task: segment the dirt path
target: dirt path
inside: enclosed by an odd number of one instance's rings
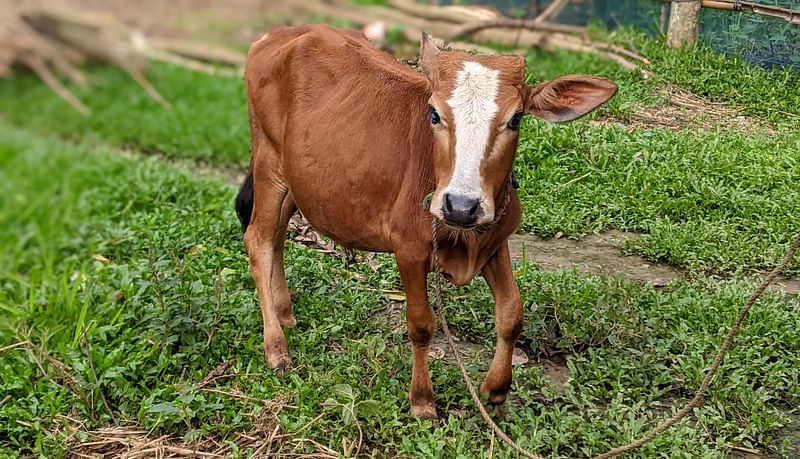
[[[649,283],[657,287],[662,287],[677,279],[685,277],[687,271],[665,264],[651,262],[637,255],[625,255],[620,247],[624,241],[640,237],[640,234],[620,231],[610,231],[599,235],[591,235],[579,240],[546,238],[524,233],[512,235],[509,239],[512,261],[523,260],[523,255],[527,260],[536,264],[544,271],[575,268],[579,273],[616,277],[624,277],[637,282]],[[774,290],[781,290],[790,295],[800,295],[800,279],[781,277],[774,285]]]
[[[580,240],[545,238],[530,234],[515,234],[508,240],[513,261],[522,260],[523,256],[546,271],[575,268],[582,273],[618,277],[625,277],[638,282],[648,282],[658,286],[664,286],[683,275],[682,270],[666,265],[652,263],[638,256],[623,254],[620,247],[624,241],[639,237],[638,234],[619,231],[612,231],[598,235],[590,235]]]

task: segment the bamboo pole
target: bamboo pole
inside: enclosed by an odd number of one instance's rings
[[[791,9],[742,1],[743,2],[739,2],[740,7],[740,11],[744,11],[756,14],[783,19],[788,22],[800,25],[800,10],[791,10]],[[705,8],[733,11],[737,11],[737,3],[727,0],[703,0],[702,5]]]

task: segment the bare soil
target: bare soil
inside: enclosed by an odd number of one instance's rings
[[[521,261],[524,257],[544,271],[554,271],[560,269],[575,269],[582,274],[592,274],[613,277],[624,277],[636,282],[649,283],[657,287],[662,287],[679,278],[684,278],[687,274],[684,270],[662,263],[654,263],[636,255],[629,255],[624,253],[621,246],[624,241],[640,237],[642,234],[620,231],[611,231],[598,235],[591,235],[579,240],[560,238],[542,238],[538,236],[524,233],[512,235],[509,240],[512,261]],[[800,279],[781,277],[773,284],[772,289],[790,295],[800,294]]]
[[[613,231],[597,235],[591,235],[579,240],[560,238],[543,238],[530,234],[514,234],[509,240],[512,261],[522,260],[523,256],[537,265],[543,270],[550,271],[574,268],[583,274],[594,274],[615,277],[625,277],[638,282],[648,282],[658,286],[664,286],[684,275],[682,271],[668,265],[653,263],[635,255],[625,255],[620,248],[622,243],[627,240],[640,237],[640,234],[618,231]]]

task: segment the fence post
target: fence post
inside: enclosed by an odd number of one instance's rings
[[[678,48],[686,46],[692,46],[696,43],[699,29],[700,14],[702,6],[702,0],[688,1],[687,0],[671,2],[671,7],[667,38],[667,44],[674,48]]]

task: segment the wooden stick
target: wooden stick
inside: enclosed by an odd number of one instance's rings
[[[77,111],[86,117],[91,111],[67,89],[55,76],[47,66],[42,58],[37,55],[30,54],[26,56],[21,57],[21,61],[29,68],[57,95],[65,101]]]
[[[537,23],[542,23],[546,21],[550,18],[559,14],[567,4],[569,0],[556,0],[547,7],[540,15],[532,20]]]
[[[631,71],[637,70],[638,66],[624,57],[612,52],[606,51],[590,42],[581,41],[575,37],[560,35],[561,36],[554,35],[540,44],[540,48],[551,52],[559,49],[576,52],[593,53],[600,56],[605,59],[610,60],[616,63],[626,70]],[[643,71],[643,76],[647,77],[647,72]]]
[[[26,340],[24,341],[23,341],[0,348],[0,353],[2,353],[13,349],[31,344],[30,341]]]
[[[492,28],[520,28],[528,30],[536,30],[546,32],[573,34],[581,34],[586,32],[586,28],[576,26],[538,22],[536,20],[512,19],[496,19],[465,24],[457,28],[450,37],[452,41],[467,36],[471,35],[481,30]]]
[[[128,73],[145,91],[153,100],[166,109],[170,109],[171,105],[146,78],[143,71],[133,66],[128,65],[123,62],[117,62],[115,63]]]
[[[188,58],[155,48],[148,48],[143,51],[143,54],[152,59],[183,67],[196,72],[215,76],[234,77],[242,77],[243,70],[225,67],[221,68],[192,59]]]
[[[236,67],[244,64],[245,60],[245,55],[238,51],[223,47],[216,46],[189,40],[154,38],[148,38],[148,43],[150,47],[188,59],[205,63],[218,63]]]
[[[440,7],[422,4],[411,0],[387,0],[387,6],[400,12],[416,17],[430,20],[446,22],[452,24],[462,24],[475,21],[479,19],[476,15],[468,13],[464,8],[446,7]],[[501,18],[499,14],[495,14],[499,20]],[[484,11],[491,11],[487,9]]]
[[[594,48],[607,51],[627,57],[636,60],[645,64],[650,64],[649,59],[637,53],[627,49],[612,44],[602,43],[591,43]]]

